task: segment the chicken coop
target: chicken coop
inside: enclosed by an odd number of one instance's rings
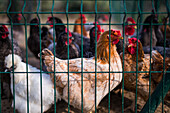
[[[0,109],[1,113],[83,113],[135,113],[169,113],[170,111],[170,20],[170,0],[106,0],[63,0],[14,0],[4,1],[0,0],[0,5],[0,94]]]

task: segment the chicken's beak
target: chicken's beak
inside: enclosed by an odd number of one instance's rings
[[[123,39],[123,37],[121,36],[119,37],[117,38],[119,39]]]
[[[133,46],[132,44],[129,44],[128,47],[129,48]]]
[[[137,26],[135,24],[134,29],[137,29]]]

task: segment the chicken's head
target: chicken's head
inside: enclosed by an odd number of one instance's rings
[[[10,54],[6,57],[5,58],[5,67],[8,68],[4,71],[12,71],[14,68],[14,71],[17,67],[17,66],[22,60],[20,56],[13,54],[14,55]],[[12,57],[14,57],[14,61],[12,59]],[[13,63],[13,61],[14,62],[14,66]]]
[[[87,19],[84,14],[80,14],[80,19],[82,16],[83,24],[85,24],[87,20]]]
[[[30,25],[33,26],[38,27],[39,22],[38,18],[35,18],[31,20],[30,23],[33,24],[38,24],[36,25]]]
[[[112,44],[117,44],[119,41],[119,39],[123,39],[123,36],[122,38],[121,34],[119,30],[113,30],[112,28],[110,35],[110,37],[109,34],[109,33],[108,31],[107,39],[109,42],[109,37],[112,39],[111,40]]]
[[[65,28],[65,32],[61,33],[59,37],[59,44],[61,41],[61,44],[65,44],[67,47],[68,43],[67,37],[69,34],[69,44],[71,44],[73,39],[71,32],[66,29],[68,28]],[[69,33],[68,35],[66,34]]]
[[[131,54],[135,54],[136,53],[137,43],[137,38],[129,38],[128,41],[129,41],[128,50]],[[140,41],[138,39],[138,44],[140,44]]]
[[[53,21],[54,19],[54,24],[57,23],[63,23],[62,20],[56,17],[51,17],[53,16],[49,17],[48,18],[48,19],[46,23],[49,24],[51,24],[50,27],[53,27]]]
[[[96,31],[97,35],[97,42],[99,40],[100,36],[104,31],[105,30],[100,28],[102,27],[99,25],[98,26],[98,22],[96,22],[97,26],[96,24],[97,27],[97,33]],[[91,32],[93,33],[93,37],[95,37],[95,29]],[[94,24],[95,26],[95,23],[93,23]]]
[[[3,39],[7,38],[9,34],[8,28],[4,25],[0,26],[0,37]]]
[[[133,35],[135,31],[136,27],[136,25],[129,25],[132,24],[136,24],[136,23],[132,17],[128,17],[130,18],[127,18],[126,23],[129,24],[125,26],[125,35]]]

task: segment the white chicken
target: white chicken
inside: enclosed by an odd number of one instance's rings
[[[21,61],[21,57],[17,55],[14,54],[14,65],[12,65],[12,54],[9,54],[5,59],[5,64],[8,71],[12,71],[14,67],[14,72],[21,72],[19,73],[14,73],[15,95],[15,109],[16,109],[21,113],[27,113],[27,73],[24,72],[27,72],[26,67],[27,64]],[[41,113],[41,90],[40,77],[40,73],[28,73],[28,84],[29,102],[29,113]],[[54,89],[53,84],[48,74],[42,73],[42,102],[43,112],[47,111],[51,106],[54,102]],[[41,71],[34,67],[28,64],[28,72],[39,72]],[[13,95],[13,73],[11,73],[11,91]],[[56,89],[56,100],[58,100],[59,96],[59,95]],[[13,101],[12,103],[12,108],[13,106]],[[21,73],[22,72],[24,73]]]

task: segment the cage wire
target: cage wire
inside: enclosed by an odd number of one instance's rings
[[[41,8],[45,6],[44,5],[43,0],[36,0],[36,11],[30,11],[31,8],[30,1],[25,0],[21,1],[23,3],[22,8],[17,11],[10,11],[10,7],[11,8],[15,1],[13,0],[9,0],[9,4],[7,6],[7,10],[0,11],[0,15],[7,15],[8,19],[9,19],[9,23],[0,23],[0,25],[9,25],[11,28],[11,41],[13,46],[13,25],[20,25],[24,26],[24,32],[25,42],[23,42],[25,47],[25,54],[26,72],[22,72],[27,74],[27,112],[29,113],[29,106],[30,108],[29,101],[30,101],[29,96],[29,88],[28,73],[38,73],[36,72],[28,72],[29,57],[28,56],[28,41],[27,43],[28,35],[28,27],[33,24],[30,23],[29,24],[30,15],[36,15],[40,23],[34,25],[39,25],[39,39],[41,43],[41,35],[42,29],[40,28],[44,25],[51,25],[46,23],[42,23],[43,20],[41,15],[50,15],[54,17],[58,15],[65,15],[65,21],[63,24],[55,23],[54,18],[53,19],[53,23],[50,24],[53,25],[53,40],[54,56],[56,55],[55,50],[56,52],[55,43],[56,42],[55,35],[55,25],[66,25],[68,30],[69,31],[73,25],[81,25],[81,29],[83,29],[83,25],[90,25],[83,23],[83,19],[81,17],[81,24],[70,23],[72,17],[69,15],[76,14],[84,14],[89,15],[93,14],[95,19],[95,34],[97,34],[97,16],[101,14],[107,14],[109,17],[108,23],[99,23],[99,25],[107,25],[107,29],[111,30],[112,26],[119,26],[118,29],[122,28],[122,36],[125,37],[125,27],[127,24],[125,23],[126,19],[130,15],[137,20],[135,25],[137,26],[136,34],[140,33],[140,26],[143,25],[143,21],[146,16],[152,14],[151,9],[154,9],[158,16],[165,15],[170,18],[170,8],[168,0],[163,1],[155,0],[133,0],[112,0],[104,1],[105,3],[100,8],[98,3],[103,1],[101,0],[96,0],[92,1],[84,0],[77,1],[80,9],[80,11],[70,11],[69,5],[76,0],[70,0],[63,1],[64,6],[64,10],[60,11],[56,10],[56,6],[57,6],[56,2],[61,4],[59,0],[50,0],[52,6],[51,9],[49,7],[49,11],[45,11]],[[108,109],[107,107],[109,113],[111,112],[111,97],[110,84],[110,73],[122,73],[122,83],[121,88],[122,86],[121,106],[121,110],[120,112],[124,113],[125,104],[124,95],[124,73],[136,73],[136,79],[135,102],[135,113],[137,113],[137,105],[138,97],[137,93],[138,91],[137,87],[138,83],[138,73],[149,73],[149,86],[151,86],[151,73],[163,73],[162,79],[156,89],[155,89],[151,95],[151,87],[149,87],[149,96],[148,100],[140,112],[143,113],[152,113],[156,110],[160,103],[162,103],[162,113],[164,112],[164,98],[169,90],[170,86],[170,70],[165,71],[165,62],[166,32],[166,28],[169,23],[165,22],[164,45],[163,65],[163,71],[151,71],[152,45],[152,33],[150,40],[150,67],[149,71],[138,71],[138,57],[136,57],[136,71],[124,71],[124,60],[122,62],[122,72],[117,72],[111,71],[109,68],[108,72],[97,72],[97,43],[95,43],[95,57],[94,55],[95,63],[95,72],[84,72],[83,67],[84,67],[83,62],[83,30],[81,30],[81,52],[80,56],[81,60],[81,68],[80,72],[70,72],[69,67],[70,62],[69,55],[69,38],[67,38],[68,45],[67,52],[67,66],[68,72],[57,72],[55,67],[56,67],[55,57],[54,58],[54,72],[48,72],[42,71],[42,45],[40,42],[40,60],[39,64],[40,74],[41,109],[41,113],[43,112],[43,104],[44,104],[42,100],[43,96],[42,91],[43,91],[42,84],[42,74],[45,73],[49,74],[51,73],[55,74],[60,73],[67,73],[68,84],[68,89],[67,112],[70,112],[70,91],[69,87],[70,81],[70,73],[81,73],[81,113],[85,112],[83,108],[84,106],[84,101],[83,96],[84,91],[83,84],[84,82],[83,77],[84,73],[95,73],[95,113],[98,112],[97,109],[97,73],[108,73],[109,77],[108,98]],[[13,73],[13,112],[15,113],[15,98],[15,74],[20,72],[14,72],[14,67],[12,72],[0,72],[0,74],[9,73]],[[13,23],[11,15],[15,14],[21,14],[23,19],[23,23]],[[56,95],[56,87],[58,85],[54,81],[54,112],[58,112],[57,102]],[[86,8],[83,2],[89,2],[93,3],[94,11],[84,11],[84,7]],[[105,4],[109,11],[101,11],[103,10],[98,11],[99,9],[104,7]],[[14,48],[12,48],[12,63],[14,66]],[[110,68],[110,51],[111,43],[109,43],[109,66]],[[150,26],[157,25],[164,25],[163,23],[154,24],[152,21]],[[0,110],[2,113],[2,100],[0,97]],[[138,56],[138,41],[137,43],[136,55]],[[124,59],[125,47],[123,46],[123,60]],[[150,6],[143,6],[147,2]],[[97,35],[95,35],[95,42],[97,42]],[[163,5],[163,9],[162,6],[160,12],[160,5]],[[69,33],[67,31],[67,37],[69,37]],[[109,32],[109,37],[111,37],[111,32]],[[125,39],[123,39],[123,44],[125,44]],[[56,76],[53,77],[56,82]],[[109,38],[109,42],[111,42],[111,38]],[[137,34],[137,39],[140,37]],[[146,11],[146,7],[149,9]],[[151,27],[151,32],[153,28]],[[131,7],[126,6],[130,5]],[[1,91],[0,94],[1,97]]]

